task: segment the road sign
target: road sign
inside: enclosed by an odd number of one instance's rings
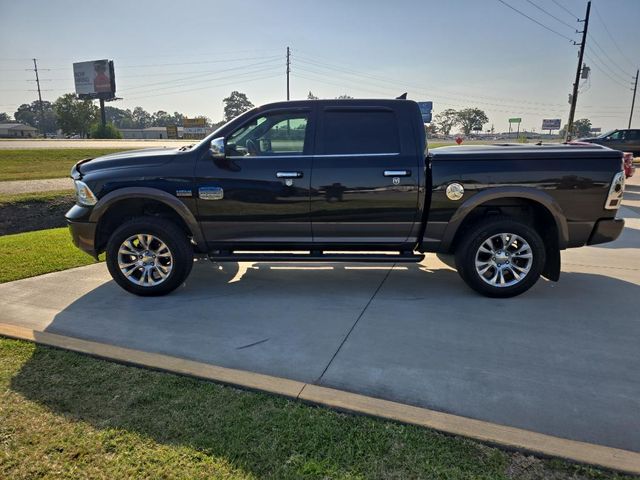
[[[427,101],[423,102],[418,102],[418,103],[422,117],[424,123],[430,123],[432,120],[432,116],[433,102],[431,101]]]
[[[543,119],[542,126],[542,130],[560,130],[561,124],[561,119]]]
[[[178,139],[178,127],[175,125],[168,125],[170,126],[166,126],[166,131],[168,140],[169,139]]]
[[[509,123],[519,123],[517,124],[521,123],[522,119],[520,118],[509,118]]]
[[[590,133],[600,133],[602,132],[602,128],[600,127],[594,127],[590,129]]]

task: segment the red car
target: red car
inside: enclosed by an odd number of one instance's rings
[[[632,177],[635,172],[635,167],[633,163],[633,153],[629,152],[624,152],[623,155],[624,167],[625,177],[628,178]]]

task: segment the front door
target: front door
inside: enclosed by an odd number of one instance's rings
[[[311,173],[311,152],[313,137],[312,113],[310,109],[268,111],[258,113],[225,138],[225,158],[215,158],[207,152],[197,163],[196,174],[197,207],[202,229],[210,246],[249,246],[254,243],[263,245],[304,244],[312,241],[309,213],[309,192]]]
[[[417,211],[420,179],[419,156],[413,123],[390,108],[361,107],[357,106],[341,107],[324,107],[318,111],[317,151],[314,157],[311,191],[311,214],[314,244],[371,245],[399,246],[411,239]]]

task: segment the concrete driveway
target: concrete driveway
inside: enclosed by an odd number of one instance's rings
[[[518,298],[501,300],[482,298],[467,288],[454,272],[431,255],[420,265],[306,265],[269,263],[216,265],[198,261],[187,284],[169,297],[140,299],[123,292],[111,281],[103,263],[0,285],[0,322],[125,347],[169,355],[321,385],[571,439],[640,452],[640,187],[632,185],[621,213],[628,221],[622,237],[614,244],[563,251],[563,273],[560,283],[541,281],[528,293]]]

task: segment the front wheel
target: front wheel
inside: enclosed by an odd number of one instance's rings
[[[542,239],[534,228],[518,220],[506,217],[499,217],[492,219],[484,219],[471,226],[464,234],[456,249],[456,267],[463,280],[472,288],[485,296],[502,298],[515,296],[525,292],[535,284],[540,276],[545,263],[545,247]]]
[[[112,278],[124,289],[137,295],[146,296],[155,296],[167,294],[181,285],[189,274],[193,265],[193,250],[185,233],[173,223],[165,219],[154,217],[140,217],[127,221],[114,231],[108,241],[106,251],[106,263]]]

